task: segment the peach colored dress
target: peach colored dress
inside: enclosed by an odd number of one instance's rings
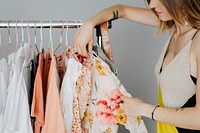
[[[60,81],[58,73],[56,67],[56,60],[54,56],[52,59],[50,68],[49,73],[48,81],[47,86],[48,89],[46,102],[45,119],[45,123],[42,129],[42,132],[40,133],[66,133],[66,130],[62,114],[60,103],[59,95]]]

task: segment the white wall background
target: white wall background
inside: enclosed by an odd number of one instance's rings
[[[112,23],[114,27],[110,30],[110,36],[114,59],[119,71],[119,78],[126,88],[129,93],[142,99],[146,102],[152,104],[156,105],[157,101],[157,85],[155,76],[154,71],[154,67],[156,63],[159,56],[161,50],[167,38],[167,34],[157,37],[156,38],[155,33],[156,29],[142,25],[141,25],[124,20],[120,19]],[[112,5],[119,4],[123,4],[133,6],[145,7],[145,4],[143,0],[115,0],[111,1],[105,0],[0,0],[0,20],[84,20],[94,15],[103,9]],[[149,119],[143,118],[150,133],[156,133],[156,123]],[[8,38],[7,29],[0,29],[0,32],[2,36],[2,43],[6,48],[8,45]],[[55,47],[59,42],[59,36],[61,29],[53,29],[53,39]],[[0,47],[0,60],[2,57],[6,57],[9,52],[5,48]],[[47,47],[49,40],[48,31],[46,28],[44,31],[44,41]],[[74,33],[76,32],[76,29],[69,29],[69,42],[72,43]],[[15,30],[11,29],[12,44],[15,44]],[[120,127],[119,133],[129,133],[122,127]],[[39,30],[37,30],[38,42],[39,43]],[[22,32],[18,29],[19,35]],[[30,30],[30,31],[33,36],[33,30]],[[19,36],[19,41],[20,43],[21,36]],[[32,35],[31,41],[33,41],[33,37]]]

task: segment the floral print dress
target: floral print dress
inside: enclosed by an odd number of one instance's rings
[[[132,97],[126,90],[115,75],[110,69],[108,65],[102,60],[97,56],[94,53],[90,61],[86,61],[87,63],[86,65],[83,59],[77,56],[78,61],[73,58],[69,59],[67,70],[66,74],[65,74],[63,83],[66,87],[61,87],[61,100],[62,108],[66,126],[68,132],[77,133],[117,133],[119,124],[125,125],[126,128],[132,133],[147,133],[143,120],[138,118],[128,117],[121,106],[122,101],[119,96],[125,96]],[[69,74],[68,72],[72,72],[73,70],[73,74]],[[71,87],[68,86],[71,84]]]
[[[121,105],[122,101],[119,96],[124,96],[131,97],[131,96],[126,90],[115,75],[110,69],[108,65],[102,60],[98,57],[93,56],[91,61],[92,63],[92,86],[90,99],[88,107],[83,120],[83,125],[85,129],[87,129],[88,132],[93,133],[117,133],[118,131],[118,126],[119,124],[123,125],[132,133],[147,133],[146,127],[145,126],[143,120],[137,118],[129,117],[126,115],[123,109],[120,105]]]

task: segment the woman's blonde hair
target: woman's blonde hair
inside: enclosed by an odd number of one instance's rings
[[[158,34],[161,33],[167,29],[169,29],[173,27],[175,23],[174,22],[173,20],[176,20],[177,22],[181,24],[185,24],[186,21],[190,26],[191,26],[195,28],[200,28],[200,0],[160,0],[160,1],[170,14],[172,17],[174,19],[169,21],[161,21],[160,25],[157,32]],[[151,0],[146,0],[148,5],[149,4]],[[151,10],[157,15],[154,9]]]

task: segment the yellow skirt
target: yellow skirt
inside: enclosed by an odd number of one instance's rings
[[[176,127],[162,122],[160,122],[158,120],[157,125],[157,133],[179,133]],[[158,85],[158,105],[162,106],[163,108],[164,104],[162,99],[162,95],[160,85]]]

